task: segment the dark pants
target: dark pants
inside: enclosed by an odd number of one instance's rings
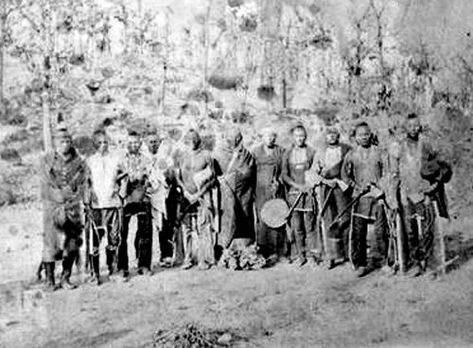
[[[94,224],[92,226],[89,230],[89,241],[93,242],[89,250],[90,256],[94,257],[98,257],[101,240],[106,236],[107,240],[106,254],[107,258],[107,264],[109,271],[114,272],[114,264],[116,261],[116,256],[119,245],[122,226],[120,213],[118,208],[106,208],[104,209],[93,209],[91,211]]]
[[[275,229],[268,227],[265,223],[261,221],[258,225],[257,237],[257,241],[260,252],[264,257],[268,257],[272,255],[283,256],[284,254],[284,244],[286,241],[286,237],[284,227]]]
[[[127,241],[129,229],[129,223],[132,216],[136,215],[138,222],[137,230],[134,243],[139,268],[151,268],[152,242],[152,224],[151,205],[146,202],[141,202],[139,203],[130,203],[125,206],[124,211],[124,225],[122,229],[121,238],[118,254],[118,270],[128,271],[129,266],[129,262],[127,250]]]
[[[294,233],[294,237],[297,255],[299,257],[305,257],[307,251],[311,254],[315,256],[319,253],[318,246],[319,245],[318,238],[316,231],[315,220],[315,216],[314,212],[310,211],[301,211],[295,210],[292,215],[290,224],[292,229]]]
[[[407,246],[409,258],[408,265],[418,265],[423,262],[427,263],[428,260],[431,264],[435,259],[434,252],[434,234],[435,212],[432,204],[426,204],[422,202],[415,204],[409,201],[408,204],[403,207],[403,214],[404,228],[407,238]],[[419,231],[419,221],[421,226],[422,231]]]
[[[339,188],[335,188],[329,198],[328,196],[328,204],[321,221],[317,221],[320,228],[320,232],[322,236],[324,257],[325,260],[331,260],[344,259],[348,254],[347,248],[348,230],[350,222],[350,216],[349,211],[340,218],[331,229],[330,226],[334,220],[345,208],[347,204],[347,199],[343,192]],[[321,205],[327,198],[330,188],[324,187],[321,197]]]
[[[362,214],[355,208],[352,212],[352,216],[350,246],[350,258],[352,263],[355,268],[364,266],[378,267],[384,262],[387,256],[387,218],[383,207],[377,202],[373,202],[372,208],[369,216]],[[373,234],[368,237],[368,226],[373,223]]]
[[[166,220],[163,220],[163,224],[162,228],[159,232],[160,255],[161,259],[168,257],[172,257],[173,255],[173,236],[174,234],[173,227],[170,221]]]

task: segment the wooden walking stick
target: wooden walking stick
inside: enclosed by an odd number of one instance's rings
[[[334,228],[339,223],[341,218],[360,200],[363,195],[364,195],[371,190],[367,189],[361,192],[346,206],[344,210],[337,215],[332,222],[329,227],[329,229]]]
[[[458,255],[451,259],[447,261],[446,249],[444,237],[444,231],[442,227],[437,219],[440,219],[441,217],[439,213],[438,203],[434,199],[433,204],[435,214],[434,215],[434,234],[438,231],[440,251],[441,263],[437,270],[439,270],[441,275],[445,275],[446,273],[447,267],[457,260],[459,258]],[[447,217],[448,223],[450,221]]]
[[[91,226],[90,215],[89,216],[90,210],[89,212],[90,207],[86,207],[85,210],[85,227],[84,232],[85,236],[85,253],[84,270],[85,272],[89,272],[91,270],[90,267],[89,254],[90,256],[90,232]]]
[[[399,270],[401,273],[405,273],[407,271],[407,267],[405,258],[404,247],[404,236],[403,231],[404,233],[401,216],[401,212],[397,209],[395,213],[395,217],[396,239],[396,249],[398,262],[399,266]]]
[[[354,212],[353,210],[356,203],[360,200],[362,196],[369,192],[369,188],[359,193],[347,206],[342,212],[337,215],[329,227],[329,229],[338,228],[338,223],[341,218],[345,214],[351,209],[350,220],[350,225],[348,237],[348,256],[351,266],[355,268],[352,257],[352,247],[353,231],[353,227],[354,217],[353,219]]]
[[[322,236],[322,240],[324,251],[324,253],[327,253],[327,249],[328,249],[327,245],[328,241],[327,231],[324,224],[323,219],[324,214],[328,207],[328,204],[334,190],[334,187],[331,187],[328,192],[317,217],[317,221],[320,227],[321,234]]]
[[[381,205],[385,214],[388,226],[388,246],[386,256],[386,266],[390,267],[389,264],[389,257],[392,252],[394,258],[394,262],[391,268],[396,272],[400,268],[399,261],[399,257],[397,248],[396,231],[397,233],[396,227],[397,229],[396,223],[392,220],[396,218],[396,212],[391,212],[387,205],[386,201],[381,201]]]

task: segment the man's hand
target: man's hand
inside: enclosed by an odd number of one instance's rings
[[[198,199],[199,198],[197,194],[193,194],[189,193],[186,189],[184,192],[184,196],[191,204],[196,202]]]
[[[335,188],[338,184],[336,180],[334,179],[323,179],[322,183],[330,187],[331,188]]]
[[[306,185],[298,184],[296,188],[298,191],[306,193],[310,192],[312,188],[310,185]]]
[[[423,190],[423,194],[425,195],[429,195],[433,193],[438,187],[438,183],[437,182],[433,184],[428,186],[428,187]]]
[[[274,194],[278,191],[280,184],[277,180],[273,180],[271,184],[271,192]]]
[[[71,199],[71,198],[74,194],[70,186],[67,186],[63,188],[62,192],[63,196],[65,199],[66,200]]]

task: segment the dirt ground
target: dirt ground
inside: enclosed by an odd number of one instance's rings
[[[460,255],[459,265],[444,278],[433,280],[423,277],[414,279],[377,273],[357,279],[346,264],[329,271],[308,268],[296,269],[293,265],[281,264],[259,271],[234,272],[217,269],[202,271],[163,270],[158,268],[152,277],[135,275],[127,284],[107,281],[100,287],[85,283],[75,290],[44,293],[40,286],[30,284],[41,253],[41,215],[38,205],[5,207],[0,212],[0,235],[2,239],[0,246],[0,347],[153,347],[153,334],[158,330],[172,330],[193,322],[203,330],[208,329],[231,334],[229,346],[244,347],[473,347],[473,261],[469,261],[473,244],[472,221],[455,221],[449,226],[448,237],[450,251]],[[78,270],[73,277],[75,281],[81,281],[83,276]]]

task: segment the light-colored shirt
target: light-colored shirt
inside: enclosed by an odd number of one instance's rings
[[[116,182],[120,167],[120,163],[121,159],[119,155],[114,153],[110,153],[103,155],[97,153],[88,158],[86,162],[89,168],[90,172],[91,188],[94,195],[94,198],[91,203],[92,207],[97,209],[118,207],[120,203],[118,195],[116,192]]]
[[[342,160],[342,150],[340,146],[328,146],[325,151],[324,166],[325,169],[330,169],[338,165]]]

